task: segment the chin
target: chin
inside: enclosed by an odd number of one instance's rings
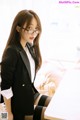
[[[29,43],[33,45],[33,41],[29,41]]]
[[[27,41],[32,45],[33,45],[33,41]]]

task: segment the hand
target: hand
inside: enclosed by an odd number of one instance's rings
[[[12,113],[8,113],[8,120],[13,120],[13,114]]]

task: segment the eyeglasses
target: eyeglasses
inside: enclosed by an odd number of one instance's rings
[[[24,28],[23,27],[21,28],[27,31],[27,33],[31,34],[35,33],[37,36],[39,34],[39,30],[35,29],[35,30]]]

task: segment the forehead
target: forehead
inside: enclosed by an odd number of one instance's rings
[[[37,26],[37,20],[33,17],[30,24],[31,25]]]

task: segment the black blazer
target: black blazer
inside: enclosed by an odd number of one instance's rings
[[[22,47],[21,44],[17,44],[19,45],[13,45],[8,47],[2,61],[1,68],[1,79],[2,77],[1,88],[2,90],[6,89],[10,89],[8,88],[12,87],[13,93],[13,97],[11,98],[12,110],[13,114],[18,114],[22,113],[28,115],[29,115],[33,114],[34,108],[34,93],[35,95],[35,92],[38,97],[39,93],[34,86],[35,85],[31,83],[31,75],[30,64],[27,56],[26,53]]]

